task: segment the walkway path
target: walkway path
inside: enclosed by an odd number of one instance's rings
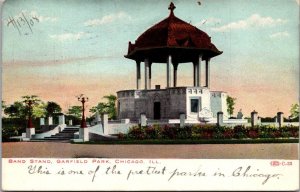
[[[17,157],[41,157],[64,158],[88,157],[107,158],[179,158],[216,159],[293,159],[298,159],[298,143],[270,144],[209,144],[187,145],[99,145],[77,144],[50,142],[13,142],[11,143],[2,143],[2,158]]]

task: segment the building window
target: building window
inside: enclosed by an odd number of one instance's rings
[[[198,111],[199,104],[199,100],[197,99],[191,99],[191,112],[193,112],[197,113]]]

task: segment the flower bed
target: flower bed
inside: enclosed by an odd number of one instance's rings
[[[264,139],[273,138],[299,138],[299,127],[292,126],[278,127],[263,126],[247,127],[238,125],[233,128],[213,125],[203,125],[197,124],[199,125],[184,126],[186,127],[181,128],[177,125],[153,125],[144,127],[140,127],[136,126],[132,127],[127,134],[119,134],[119,140],[147,140],[151,139],[168,140],[178,140],[187,139],[191,140],[212,139],[259,139],[266,138]]]

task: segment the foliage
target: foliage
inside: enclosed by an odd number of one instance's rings
[[[25,102],[31,100],[34,104],[37,103],[41,102],[41,101],[38,97],[37,95],[26,95],[21,97],[23,100],[23,102],[27,103]]]
[[[12,104],[13,105],[7,106],[4,110],[4,114],[8,115],[11,118],[23,118],[23,120],[26,116],[26,112],[25,105],[23,102],[17,101]]]
[[[107,145],[107,144],[111,145],[113,144],[118,145],[120,144],[125,145],[129,145],[133,144],[134,145],[138,145],[142,144],[145,145],[149,144],[153,145],[170,144],[223,144],[251,144],[272,143],[299,143],[299,139],[293,138],[286,138],[278,139],[274,138],[258,139],[197,139],[199,140],[191,139],[178,139],[174,140],[162,139],[151,139],[139,140],[127,139],[126,136],[127,135],[119,134],[122,139],[116,140],[104,140],[84,142],[78,143],[72,142],[72,144],[82,144],[87,145],[92,144]]]
[[[8,141],[12,140],[9,138],[15,136],[19,136],[23,133],[26,132],[26,126],[27,122],[20,118],[2,118],[2,141]],[[33,120],[33,123],[36,128],[39,122],[38,121],[38,120]],[[38,131],[37,129],[36,131]]]
[[[228,95],[226,99],[227,107],[227,111],[230,116],[232,116],[234,111],[234,107],[236,98],[234,98],[229,96]]]
[[[261,122],[275,122],[275,120],[276,116],[272,117],[263,117],[261,118]]]
[[[2,100],[1,107],[2,111],[4,111],[4,110],[7,106],[6,107],[5,101]]]
[[[190,139],[194,140],[209,139],[244,139],[248,138],[252,139],[263,138],[288,138],[292,137],[297,138],[299,135],[299,127],[288,126],[280,127],[263,126],[247,127],[239,125],[232,127],[225,127],[213,125],[208,125],[197,124],[190,126],[186,126],[180,129],[179,125],[151,125],[144,127],[140,127],[136,126],[131,128],[128,133],[129,134],[122,135],[122,138],[141,140],[146,139],[152,139],[173,140]]]
[[[53,116],[54,113],[60,113],[62,110],[59,104],[58,104],[54,102],[48,101],[45,109],[46,111],[46,116]]]
[[[156,126],[149,126],[145,128],[145,138],[148,139],[155,139],[160,137],[159,132],[159,128],[158,130]]]
[[[135,126],[131,128],[130,129],[128,133],[128,138],[133,139],[135,139],[140,140],[145,138],[145,133],[143,128],[141,127]]]
[[[299,117],[299,104],[297,103],[292,105],[290,110],[291,116],[291,118],[295,118]]]
[[[38,118],[44,117],[46,114],[46,104],[43,102],[42,102],[38,104],[33,106],[33,111],[32,113],[33,117]]]
[[[90,112],[94,113],[98,112],[99,114],[106,113],[108,114],[109,119],[116,119],[117,117],[116,107],[116,103],[117,97],[114,95],[111,94],[109,95],[102,97],[108,101],[104,102],[100,102],[95,106],[90,109]]]
[[[2,139],[6,141],[9,140],[9,137],[20,135],[23,132],[25,132],[26,124],[26,123],[23,119],[17,118],[12,119],[10,118],[2,118]]]
[[[23,101],[16,101],[12,104],[8,106],[4,109],[4,114],[11,118],[15,118],[26,119],[29,113],[31,112],[33,118],[38,118],[44,116],[45,112],[45,104],[35,95],[30,95],[32,96],[26,95],[28,96],[22,96]],[[30,99],[32,102],[32,110],[29,109],[27,104]]]
[[[82,106],[71,106],[68,110],[67,114],[76,118],[80,119],[82,115]]]

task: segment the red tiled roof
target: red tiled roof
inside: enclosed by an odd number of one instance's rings
[[[134,45],[129,42],[128,55],[132,54],[132,52],[142,49],[147,49],[163,47],[174,48],[189,48],[202,49],[211,52],[211,55],[215,56],[223,53],[217,49],[214,44],[212,44],[211,39],[207,34],[194,26],[178,18],[174,15],[173,10],[175,7],[173,4],[169,17],[156,24],[150,28],[137,38]],[[172,6],[172,2],[170,6]]]

